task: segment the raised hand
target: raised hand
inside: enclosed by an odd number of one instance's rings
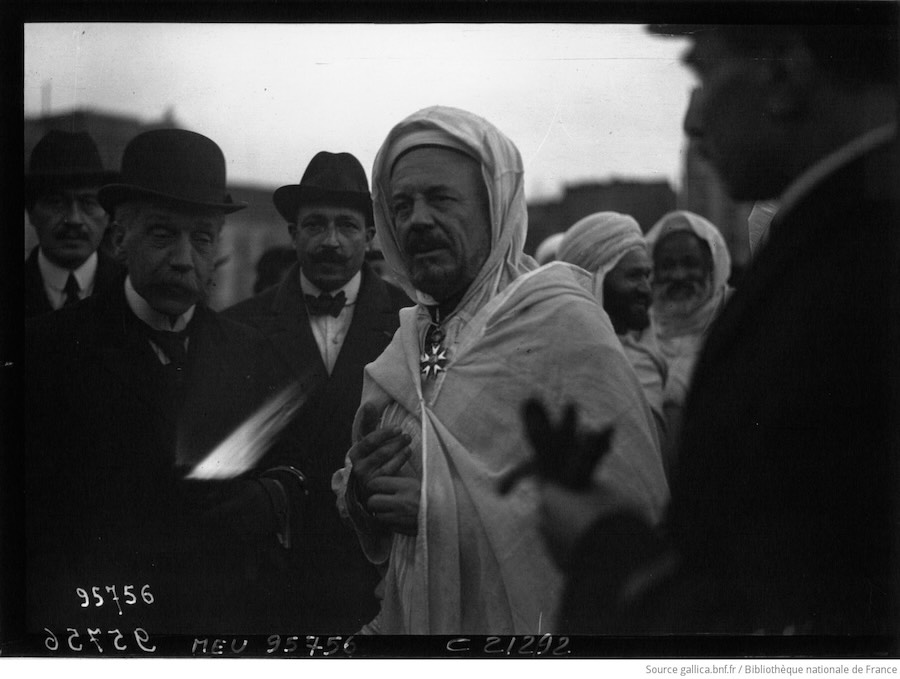
[[[536,475],[543,481],[552,481],[572,490],[584,490],[590,486],[593,470],[602,457],[610,450],[610,443],[613,432],[611,427],[599,432],[579,432],[577,428],[577,414],[575,406],[571,404],[567,406],[558,425],[553,424],[544,406],[539,400],[530,399],[523,405],[523,419],[527,434],[535,453],[534,457],[526,463],[514,469],[499,481],[498,490],[503,494],[507,493],[525,476]]]

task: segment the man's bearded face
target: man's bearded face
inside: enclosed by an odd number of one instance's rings
[[[648,312],[652,299],[650,283],[651,267],[649,257],[644,249],[627,252],[613,269],[605,277],[603,283],[603,303],[617,333],[622,334],[629,330],[643,330],[650,324]]]
[[[684,316],[690,314],[706,301],[712,295],[712,256],[708,245],[693,233],[686,231],[680,231],[667,235],[657,243],[653,253],[653,306],[659,312],[666,315]]]
[[[406,270],[414,286],[440,302],[463,293],[475,279],[488,258],[491,246],[491,224],[488,193],[478,162],[457,151],[444,148],[423,147],[414,149],[397,159],[391,178],[391,212]]]

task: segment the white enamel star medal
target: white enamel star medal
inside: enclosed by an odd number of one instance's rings
[[[427,378],[432,378],[437,376],[441,372],[445,372],[447,360],[447,351],[442,345],[444,337],[444,332],[437,323],[433,323],[429,328],[426,334],[424,342],[426,348],[422,353],[420,357],[420,369],[422,374]]]
[[[447,361],[446,350],[439,344],[430,344],[429,349],[421,354],[420,360],[421,372],[426,378],[436,377],[438,373],[445,371],[445,366]]]

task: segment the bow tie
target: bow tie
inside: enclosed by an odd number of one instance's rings
[[[304,295],[306,305],[310,315],[317,316],[328,314],[335,318],[338,317],[345,305],[346,299],[344,291],[339,291],[335,296],[325,293],[323,293],[317,297],[312,295]]]

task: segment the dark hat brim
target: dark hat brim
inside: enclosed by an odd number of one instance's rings
[[[298,209],[305,204],[325,204],[350,207],[361,211],[365,217],[367,226],[374,225],[373,207],[371,198],[368,193],[344,191],[332,191],[315,187],[306,187],[296,184],[279,187],[273,194],[273,202],[277,210],[287,222],[292,223],[296,221]]]
[[[101,187],[116,181],[120,178],[119,172],[111,171],[98,171],[96,172],[34,173],[24,175],[24,189],[28,191],[48,186],[70,185],[75,186],[86,186],[93,185]]]
[[[117,206],[129,201],[143,200],[147,199],[170,204],[218,209],[222,210],[226,215],[247,208],[248,204],[244,202],[234,202],[229,196],[225,196],[225,202],[215,202],[199,201],[185,198],[166,193],[160,192],[129,184],[109,184],[99,189],[98,198],[100,203],[108,213],[112,213]]]

